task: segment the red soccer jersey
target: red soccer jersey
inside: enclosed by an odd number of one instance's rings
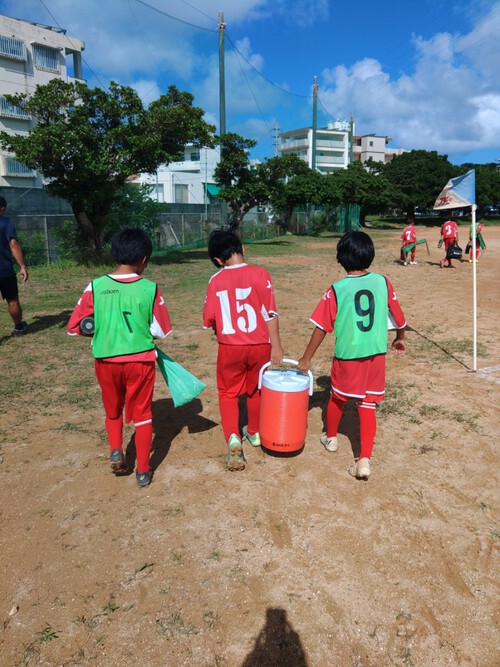
[[[456,222],[452,220],[444,222],[441,228],[441,234],[444,239],[451,239],[455,238],[458,232],[458,226]]]
[[[330,287],[324,295],[310,318],[311,322],[327,333],[332,333],[334,329],[334,325],[337,314],[337,304],[333,287]],[[393,288],[389,280],[385,278],[388,289],[388,304],[391,315],[397,329],[403,329],[406,325],[406,321]]]
[[[160,289],[157,287],[153,308],[153,316],[150,328],[151,333],[154,338],[163,338],[170,334],[172,329],[169,314],[162,295]],[[94,310],[93,299],[92,282],[86,288],[79,300],[68,322],[67,331],[69,335],[76,335],[80,333],[80,323],[83,318],[89,316],[93,316]],[[155,361],[156,357],[155,349],[148,351],[135,354],[118,356],[107,359],[107,361],[119,363],[135,361]],[[131,282],[142,279],[136,273],[123,275],[109,274],[113,279],[122,282]]]
[[[224,267],[209,280],[203,314],[203,328],[215,328],[218,343],[233,345],[252,345],[270,343],[267,323],[277,315],[272,282],[269,272],[259,267],[243,263]]]
[[[408,225],[404,230],[400,238],[404,241],[405,245],[408,245],[416,241],[417,237],[416,229],[414,225]]]

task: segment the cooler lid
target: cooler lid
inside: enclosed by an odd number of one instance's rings
[[[279,368],[265,371],[262,378],[262,386],[275,391],[289,393],[302,392],[300,391],[309,390],[310,382],[309,376],[294,369],[280,370]]]

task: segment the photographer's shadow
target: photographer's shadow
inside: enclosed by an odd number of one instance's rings
[[[171,398],[153,401],[152,407],[153,419],[153,434],[152,451],[150,461],[150,468],[153,473],[159,467],[166,457],[174,440],[187,425],[189,433],[199,433],[207,431],[215,427],[217,423],[201,415],[203,407],[201,399],[195,399],[184,405],[176,408]],[[129,470],[133,469],[136,455],[134,438],[133,436],[126,449],[126,465]]]

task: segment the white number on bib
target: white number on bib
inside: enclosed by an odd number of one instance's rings
[[[246,312],[246,318],[243,316],[238,317],[236,324],[239,330],[246,333],[254,331],[257,327],[257,317],[254,309],[249,303],[243,303],[244,300],[248,298],[252,290],[251,286],[250,288],[235,288],[236,310],[239,313]],[[220,303],[223,323],[223,329],[221,333],[226,334],[232,334],[236,333],[231,317],[231,312],[228,291],[223,290],[216,293]]]

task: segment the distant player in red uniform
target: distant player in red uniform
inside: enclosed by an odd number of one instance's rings
[[[476,223],[476,230],[475,228],[476,238],[475,257],[476,261],[478,261],[481,248],[482,236],[481,234],[483,227],[482,223],[478,220]],[[469,262],[472,263],[474,250],[473,247],[473,234],[472,221],[471,223],[469,233]],[[483,246],[484,248],[484,241]]]
[[[451,219],[451,214],[448,214],[447,218],[441,227],[441,238],[444,239],[445,257],[441,260],[440,264],[441,268],[444,268],[446,261],[448,267],[453,267],[452,263],[451,258],[448,257],[448,249],[454,242],[458,242],[458,226],[456,222]]]
[[[260,446],[259,424],[260,402],[260,393],[258,389],[258,378],[261,367],[270,360],[273,364],[282,363],[283,355],[271,275],[263,268],[244,263],[244,249],[239,238],[231,231],[215,230],[210,237],[208,247],[210,259],[220,270],[209,281],[203,313],[203,325],[205,329],[213,328],[218,341],[217,382],[222,426],[228,449],[227,467],[229,471],[244,470],[245,460],[242,443],[242,436],[254,446]],[[241,394],[247,396],[248,425],[243,427],[241,436],[239,428],[239,407],[238,398]]]
[[[400,237],[403,242],[403,249],[402,255],[403,263],[406,267],[407,264],[416,265],[415,256],[416,245],[417,235],[415,224],[413,219],[409,218],[407,219],[408,224],[404,230]],[[405,250],[406,247],[411,245],[414,244],[411,250],[407,252]],[[410,258],[408,257],[408,253],[410,253]]]
[[[388,317],[389,312],[396,327],[396,336],[391,346],[397,354],[406,351],[404,327],[406,322],[395,293],[388,279],[381,274],[367,272],[376,254],[371,239],[365,232],[347,232],[339,241],[337,247],[337,260],[347,272],[347,277],[333,284],[326,292],[310,318],[316,326],[303,356],[299,361],[298,369],[307,373],[313,356],[328,332],[334,332],[336,338],[331,373],[331,393],[327,408],[326,431],[319,440],[328,451],[335,452],[338,448],[337,433],[345,403],[350,399],[356,399],[360,423],[360,451],[358,460],[349,469],[350,475],[366,479],[371,475],[371,458],[376,430],[376,404],[384,399],[385,389],[385,367],[387,347]]]
[[[147,234],[139,229],[123,229],[112,238],[111,252],[117,264],[114,271],[91,282],[83,293],[70,318],[67,329],[70,335],[81,334],[80,323],[87,316],[94,316],[95,330],[92,342],[92,353],[95,359],[95,371],[101,390],[106,417],[105,423],[110,449],[110,462],[112,470],[118,475],[126,473],[123,445],[123,408],[127,424],[132,420],[135,427],[135,442],[137,459],[136,478],[138,485],[142,487],[148,486],[151,480],[149,462],[152,440],[152,403],[155,375],[156,350],[153,338],[165,338],[171,331],[171,322],[163,297],[157,285],[141,276],[145,269],[152,252],[152,244]]]

